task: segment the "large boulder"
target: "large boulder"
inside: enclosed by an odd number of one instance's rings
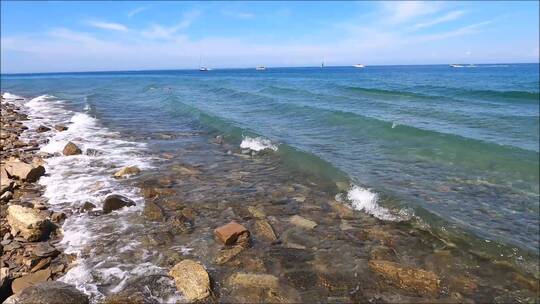
[[[112,211],[120,209],[124,207],[134,206],[137,204],[131,200],[123,196],[114,194],[106,197],[103,203],[103,212],[106,214],[111,213]]]
[[[177,289],[183,293],[183,294],[189,302],[200,301],[204,299],[210,295],[210,281],[208,273],[200,263],[187,259],[175,265],[170,271],[169,274],[174,279]]]
[[[8,161],[5,165],[4,169],[9,177],[13,178],[17,178],[23,181],[34,182],[38,180],[41,176],[45,174],[45,168],[41,165],[36,163],[28,164],[17,159],[15,160]]]
[[[375,272],[381,275],[385,279],[400,288],[421,296],[437,296],[440,290],[440,279],[435,273],[417,268],[383,260],[371,260],[369,263],[370,268]]]
[[[214,234],[219,241],[226,245],[232,245],[236,244],[245,243],[249,241],[250,233],[244,226],[233,221],[232,222],[217,228],[214,230]]]
[[[120,178],[124,176],[131,175],[135,175],[140,173],[140,169],[136,166],[126,166],[117,171],[114,175],[115,178]]]
[[[63,154],[66,156],[74,155],[78,155],[82,153],[82,151],[78,146],[71,142],[68,142],[64,148],[63,150]]]
[[[50,227],[50,221],[37,210],[16,205],[10,205],[7,210],[7,220],[12,231],[12,235],[15,235],[18,231],[22,237],[29,241],[35,241],[45,238]]]
[[[6,300],[5,304],[88,304],[89,302],[88,296],[83,293],[72,286],[59,281],[48,281],[46,282],[38,283],[23,290],[20,294],[12,296]]]

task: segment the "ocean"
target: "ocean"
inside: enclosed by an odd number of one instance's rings
[[[538,269],[539,231],[539,124],[540,84],[538,64],[485,64],[472,67],[452,68],[446,65],[301,68],[269,68],[263,72],[252,69],[217,69],[205,72],[185,70],[29,74],[1,75],[1,91],[27,98],[38,123],[70,121],[74,127],[52,139],[42,150],[53,153],[62,148],[66,141],[81,138],[81,145],[108,152],[98,163],[79,159],[77,164],[67,162],[61,156],[50,164],[50,175],[42,179],[49,201],[61,205],[71,199],[74,204],[96,199],[112,191],[120,192],[139,202],[143,202],[132,185],[108,180],[110,167],[135,164],[145,171],[172,172],[172,167],[162,163],[160,155],[170,152],[195,167],[201,166],[216,179],[244,166],[227,160],[226,155],[248,155],[245,150],[256,151],[256,159],[270,169],[250,180],[255,190],[235,189],[239,191],[257,191],[257,183],[272,177],[300,181],[357,210],[384,222],[408,222],[449,244],[492,257],[503,257],[524,268]],[[72,234],[66,233],[67,242],[73,252],[81,252],[108,225],[106,221],[90,222],[84,218],[71,219]],[[191,190],[192,200],[220,197],[219,187]],[[137,233],[137,226],[124,221],[124,233]],[[222,139],[228,151],[218,152],[223,147],[212,144],[216,136]],[[100,196],[88,190],[99,181],[102,187]],[[136,269],[111,271],[109,266],[107,274],[134,273]],[[77,174],[76,167],[92,168],[91,173]],[[74,182],[66,184],[60,181],[70,173]],[[116,217],[108,224],[120,225]]]

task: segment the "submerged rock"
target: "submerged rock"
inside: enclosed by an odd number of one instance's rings
[[[40,283],[30,286],[23,290],[20,294],[11,297],[4,303],[11,304],[63,304],[67,303],[78,304],[88,304],[89,302],[88,296],[75,288],[75,287],[59,281],[49,281]]]
[[[265,239],[269,241],[274,242],[278,239],[276,235],[274,230],[269,222],[261,219],[256,221],[254,226],[255,228],[255,233]]]
[[[19,160],[13,160],[6,163],[4,168],[8,176],[20,179],[20,180],[30,182],[34,182],[38,180],[41,176],[45,174],[45,169],[42,165],[34,164],[35,163],[30,164],[23,162]]]
[[[63,151],[63,153],[65,156],[78,155],[82,153],[82,151],[78,146],[71,142],[68,142],[64,148]]]
[[[145,202],[145,205],[143,213],[145,217],[151,220],[157,221],[162,219],[164,215],[163,210],[155,203],[150,201],[146,201],[148,202]]]
[[[120,209],[124,207],[134,206],[137,204],[131,200],[123,196],[114,194],[106,197],[103,203],[103,212],[106,214],[111,213],[112,211]]]
[[[140,173],[140,169],[136,166],[126,166],[117,171],[114,175],[115,178],[120,178],[127,175],[135,175]]]
[[[215,259],[215,263],[219,265],[227,263],[229,261],[238,255],[247,248],[240,246],[233,246],[229,248],[226,247],[221,249],[218,253]]]
[[[23,238],[29,241],[36,241],[45,237],[48,231],[50,223],[47,218],[46,218],[37,210],[16,205],[10,205],[7,210],[8,215],[7,216],[8,223],[12,230],[14,236],[18,230]]]
[[[54,126],[55,129],[60,132],[63,131],[67,130],[69,128],[62,124],[58,124]]]
[[[372,260],[368,263],[370,267],[374,272],[378,273],[387,280],[401,288],[410,292],[423,296],[434,296],[438,295],[440,286],[439,287],[440,282],[439,278],[435,273],[417,268],[399,264],[393,262],[380,260]]]
[[[314,229],[317,225],[317,223],[313,221],[302,217],[298,215],[295,215],[290,218],[290,220],[291,224],[307,229]]]
[[[90,202],[86,202],[80,207],[79,208],[79,212],[81,212],[82,213],[92,211],[97,206]]]
[[[174,279],[177,289],[182,292],[188,301],[199,301],[204,299],[210,295],[210,279],[208,274],[204,267],[198,262],[187,259],[175,265],[170,271],[169,274]]]
[[[235,273],[228,278],[228,284],[233,287],[251,287],[264,288],[277,289],[279,286],[279,279],[273,275],[265,274],[240,273]]]
[[[46,132],[51,130],[50,128],[42,125],[40,125],[36,130],[36,132],[41,133]]]
[[[214,230],[214,234],[218,240],[226,245],[232,245],[238,243],[245,243],[249,241],[250,233],[245,227],[233,221],[232,222],[217,228]]]

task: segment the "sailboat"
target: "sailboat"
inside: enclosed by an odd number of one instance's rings
[[[199,65],[199,71],[208,71],[211,69],[208,69],[208,68],[201,65],[202,56],[200,56]]]
[[[363,68],[366,66],[362,64],[356,64],[354,65],[353,66],[353,67],[358,68]]]
[[[262,71],[266,70],[266,67],[264,66],[257,66],[255,69],[258,71]]]

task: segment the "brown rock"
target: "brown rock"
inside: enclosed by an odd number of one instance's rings
[[[235,257],[243,251],[245,250],[245,247],[238,245],[237,246],[233,246],[229,248],[222,248],[218,253],[218,254],[215,259],[216,264],[221,265],[226,263]]]
[[[175,282],[177,289],[182,292],[186,299],[190,302],[203,300],[210,295],[210,281],[208,273],[200,263],[192,260],[187,259],[177,264],[170,270],[169,275],[172,276]]]
[[[115,210],[120,209],[124,207],[134,206],[136,205],[134,202],[127,198],[120,195],[113,194],[106,197],[103,203],[103,212],[106,214],[110,213]]]
[[[43,282],[47,281],[50,277],[51,273],[50,269],[44,269],[21,277],[14,280],[12,284],[12,290],[14,294],[17,294],[24,290],[24,289],[37,284]]]
[[[36,130],[36,132],[41,133],[46,132],[51,130],[50,128],[42,125],[40,125]]]
[[[229,285],[235,287],[251,287],[262,288],[277,289],[279,286],[279,279],[273,275],[265,274],[238,273],[231,275],[227,280]]]
[[[82,151],[78,146],[71,142],[68,142],[64,148],[63,151],[63,153],[65,156],[78,155],[82,153]]]
[[[238,243],[242,243],[249,240],[250,232],[243,226],[233,221],[223,226],[219,227],[214,230],[214,234],[218,240],[226,245],[232,245]]]
[[[265,220],[257,220],[254,225],[256,234],[269,241],[274,242],[278,239],[274,231],[274,230],[269,222]]]
[[[16,205],[10,205],[7,210],[7,219],[14,235],[16,231],[20,231],[20,235],[25,239],[29,241],[36,241],[46,236],[50,223],[40,212],[31,208],[28,208]]]
[[[21,161],[17,159],[7,162],[5,166],[5,170],[9,176],[13,178],[17,178],[23,181],[34,182],[38,180],[41,176],[45,174],[45,168],[41,165],[33,164],[29,164]]]
[[[439,278],[435,273],[416,268],[387,261],[377,260],[370,260],[369,265],[374,272],[378,273],[387,280],[403,289],[421,296],[434,296],[438,295],[440,288],[440,282]]]
[[[66,214],[62,212],[53,212],[51,216],[51,220],[56,223],[60,223],[62,221],[66,219]]]
[[[60,132],[63,131],[67,130],[69,128],[67,127],[66,126],[61,124],[58,124],[54,126],[55,129]]]
[[[291,224],[301,227],[305,229],[310,229],[308,230],[314,229],[317,225],[317,223],[313,221],[302,217],[298,215],[295,215],[290,218],[290,220]]]
[[[262,209],[256,206],[248,206],[247,210],[254,218],[263,219],[267,216],[266,215]]]
[[[126,166],[117,171],[114,175],[115,178],[120,178],[127,175],[135,175],[140,173],[140,169],[136,166]]]
[[[150,201],[146,201],[145,204],[144,210],[143,212],[144,216],[151,220],[155,221],[160,220],[163,218],[164,214],[162,209],[155,203]]]
[[[6,301],[12,304],[68,304],[66,303],[75,304],[88,304],[89,302],[88,296],[75,288],[75,287],[59,281],[50,281],[48,282],[43,282],[34,284],[25,289],[19,294],[12,296],[14,299],[11,298]]]
[[[84,212],[88,212],[96,208],[96,204],[95,206],[94,204],[89,202],[85,202],[80,208],[79,206],[79,212],[84,213]]]

